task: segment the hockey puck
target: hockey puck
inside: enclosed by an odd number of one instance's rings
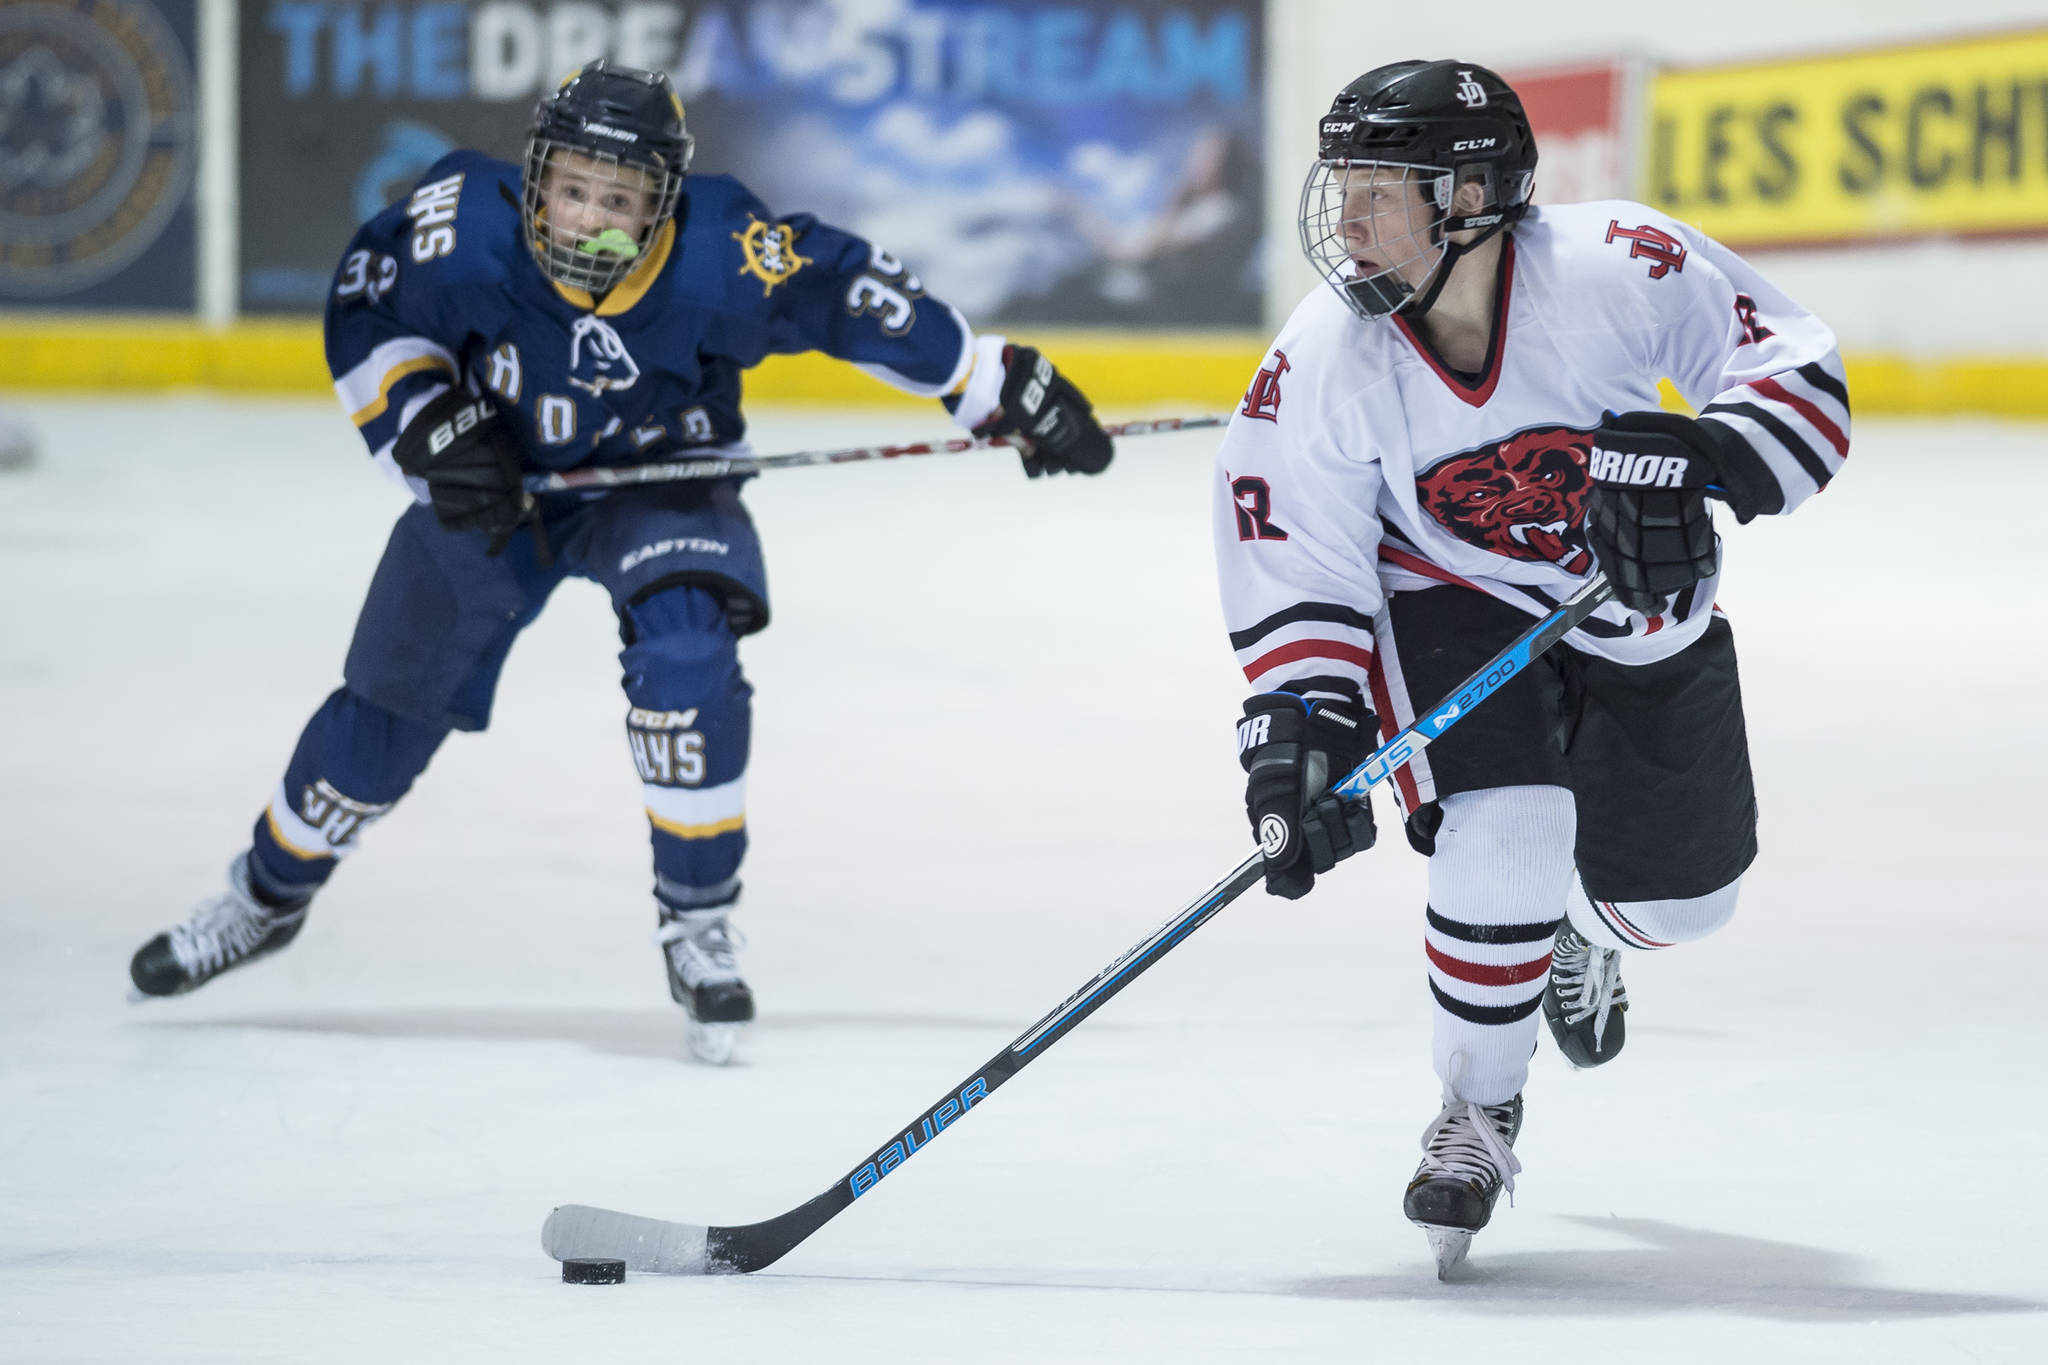
[[[588,1258],[573,1258],[562,1261],[561,1277],[565,1283],[580,1284],[617,1284],[625,1281],[626,1263],[620,1259]]]

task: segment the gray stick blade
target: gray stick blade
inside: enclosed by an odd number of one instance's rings
[[[655,1219],[582,1205],[564,1205],[552,1210],[541,1231],[544,1252],[557,1261],[578,1258],[622,1258],[631,1272],[699,1275],[713,1273],[708,1257],[708,1227]]]

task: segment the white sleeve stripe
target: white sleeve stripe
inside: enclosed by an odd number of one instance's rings
[[[1008,341],[1003,335],[990,334],[973,339],[967,351],[968,359],[966,370],[955,387],[960,397],[952,416],[955,424],[970,431],[986,422],[999,408],[1006,375],[1003,353]]]
[[[408,374],[439,367],[452,378],[460,372],[453,354],[444,347],[426,338],[413,336],[396,338],[376,346],[367,358],[334,380],[334,386],[343,407],[358,428],[384,413],[391,388]]]
[[[409,398],[401,409],[398,428],[401,432],[408,427],[421,409],[438,396],[449,391],[451,386],[447,384],[434,384],[423,388]]]

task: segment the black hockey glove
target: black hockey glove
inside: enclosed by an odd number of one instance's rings
[[[451,530],[482,530],[490,535],[488,554],[501,554],[516,529],[534,510],[534,499],[522,486],[523,468],[520,450],[500,424],[497,411],[490,400],[453,388],[429,401],[397,437],[392,453],[397,464],[407,474],[426,481],[439,524]]]
[[[1292,900],[1308,894],[1316,875],[1330,871],[1343,858],[1372,847],[1377,835],[1368,799],[1347,802],[1328,794],[1328,789],[1373,753],[1378,725],[1371,713],[1330,701],[1307,702],[1292,693],[1259,693],[1244,703],[1244,719],[1238,723],[1239,758],[1247,773],[1246,810],[1264,856],[1267,891]]]
[[[1031,479],[1048,473],[1075,472],[1091,475],[1105,471],[1114,456],[1112,441],[1093,417],[1090,402],[1037,349],[1028,346],[1005,345],[1002,353],[1005,372],[998,411],[974,431],[977,436],[1020,435],[1028,442],[1021,455],[1023,468]]]
[[[1742,477],[1755,462],[1730,448],[1737,439],[1717,426],[1663,411],[1608,413],[1593,435],[1590,456],[1591,487],[1585,521],[1588,541],[1618,600],[1634,610],[1654,615],[1668,598],[1715,574],[1719,562],[1708,498],[1709,493],[1734,505],[1739,515],[1755,505]]]

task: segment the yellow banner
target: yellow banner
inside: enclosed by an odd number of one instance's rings
[[[1951,42],[1739,67],[1666,71],[1654,77],[1641,198],[1737,247],[1955,234],[2048,232],[2048,29]]]

